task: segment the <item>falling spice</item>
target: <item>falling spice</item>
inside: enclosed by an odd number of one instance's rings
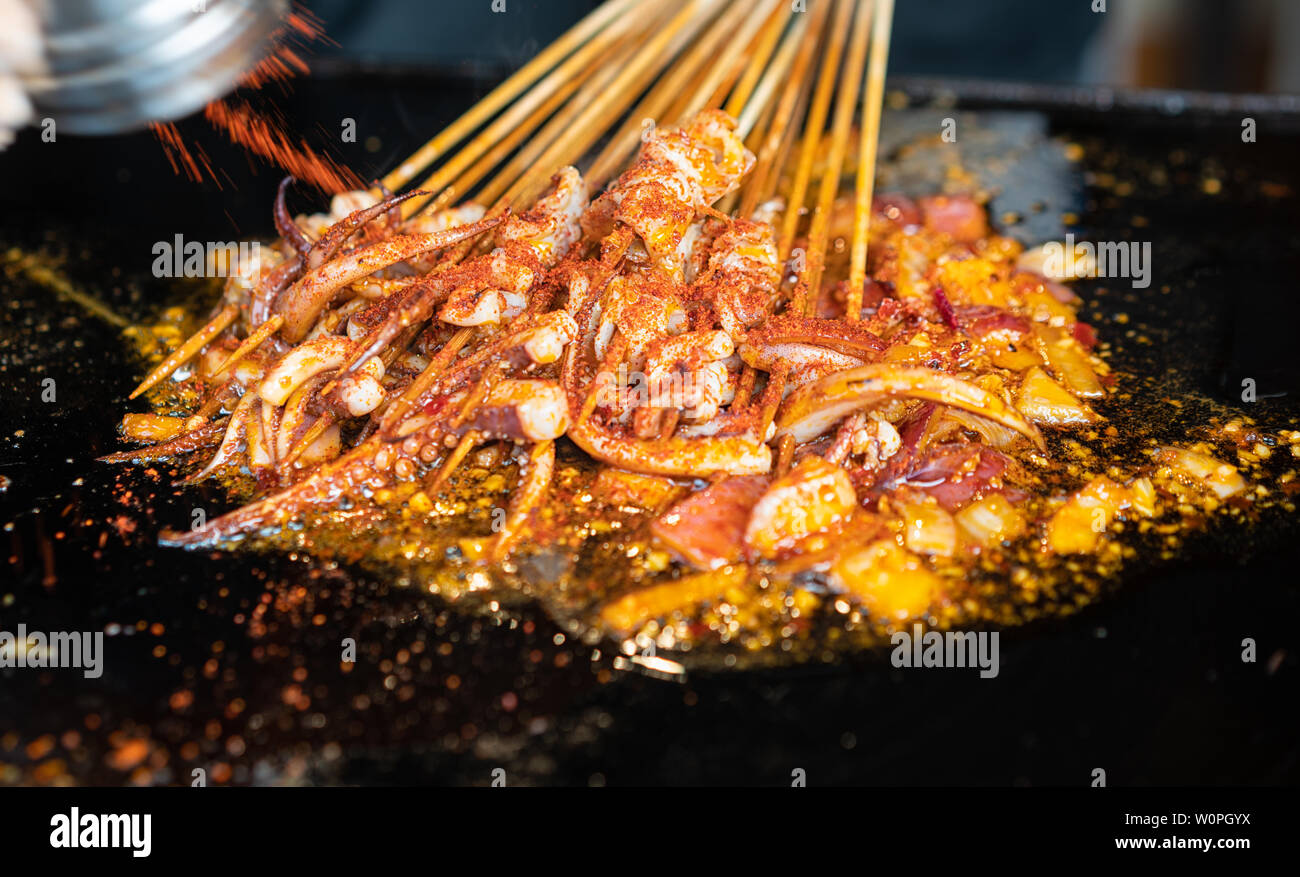
[[[192,182],[201,182],[207,177],[212,178],[221,188],[207,155],[197,143],[192,146],[185,143],[181,134],[173,123],[150,123],[150,129],[162,144],[164,152],[174,172],[179,175],[183,173]]]
[[[288,134],[282,116],[275,110],[259,111],[244,98],[229,98],[211,102],[205,107],[204,114],[209,123],[226,134],[230,140],[306,182],[330,193],[363,187],[357,175],[334,160],[317,152]],[[239,79],[240,88],[256,91],[273,82],[283,83],[297,76],[309,73],[309,68],[299,52],[298,46],[326,39],[320,21],[309,11],[295,4],[282,27],[272,34],[272,51]],[[221,189],[221,184],[209,158],[199,144],[186,144],[178,128],[172,123],[155,123],[149,126],[161,144],[174,172],[196,182],[211,178]]]
[[[297,178],[328,192],[336,192],[363,187],[363,181],[353,172],[327,156],[323,156],[304,144],[294,143],[278,121],[256,111],[246,102],[234,100],[212,102],[205,109],[205,116],[213,125],[227,134],[233,142],[272,162]]]

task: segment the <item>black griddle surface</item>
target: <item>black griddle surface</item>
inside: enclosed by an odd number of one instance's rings
[[[10,485],[0,496],[0,629],[108,631],[104,676],[92,681],[71,670],[0,670],[0,783],[189,783],[196,768],[225,783],[488,784],[499,767],[514,784],[786,784],[797,767],[816,785],[1085,785],[1099,766],[1111,785],[1290,784],[1300,778],[1296,685],[1300,647],[1295,522],[1217,537],[1171,566],[1127,577],[1117,592],[1073,617],[1003,632],[1001,674],[990,681],[965,672],[902,673],[879,654],[784,669],[693,673],[681,684],[613,670],[607,655],[567,640],[538,608],[506,618],[466,617],[434,596],[300,558],[159,549],[157,529],[228,507],[218,490],[199,488],[174,496],[163,475],[91,462],[117,446],[115,429],[139,371],[117,329],[12,272],[0,282],[0,470]],[[1084,93],[970,85],[955,92],[959,109],[1040,114],[1052,132],[1086,146],[1085,169],[1137,181],[1123,198],[1085,178],[1078,234],[1107,241],[1134,235],[1134,216],[1155,250],[1155,289],[1098,297],[1097,308],[1162,326],[1151,364],[1196,390],[1279,425],[1297,416],[1296,354],[1300,119],[1285,102],[1257,101],[1259,141],[1241,142],[1241,105],[1189,96]],[[143,319],[188,290],[150,275],[153,241],[267,236],[277,173],[226,147],[198,121],[182,125],[227,173],[220,190],[175,178],[149,136],[43,143],[29,131],[0,161],[5,186],[0,245],[53,255],[66,275],[129,319]],[[484,86],[414,71],[371,70],[305,80],[281,105],[322,143],[346,117],[357,119],[358,143],[335,144],[340,156],[365,173],[377,174],[483,93]],[[925,102],[954,90],[942,83],[898,83]],[[1238,400],[1243,376],[1258,380],[1260,400],[1248,407]],[[356,640],[358,660],[346,673],[339,663],[344,639]],[[1246,637],[1258,643],[1258,663],[1240,660]],[[46,378],[54,379],[56,401],[41,400]],[[1156,166],[1169,170],[1163,186],[1151,181]],[[1221,192],[1206,193],[1207,177],[1222,179]]]

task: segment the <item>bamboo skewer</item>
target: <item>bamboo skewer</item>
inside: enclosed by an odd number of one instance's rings
[[[850,0],[834,0],[839,15],[829,27],[825,35],[825,49],[804,126],[798,162],[779,236],[779,249],[784,257],[788,257],[801,211],[805,204],[806,195],[826,118],[847,28],[846,14]],[[829,17],[830,3],[822,7],[822,14]]]
[[[893,15],[893,0],[875,0],[875,13],[872,32],[867,84],[863,94],[861,113],[858,163],[855,188],[856,192],[847,307],[849,320],[856,321],[860,316],[865,284],[869,234],[883,97]]]
[[[689,43],[721,4],[716,0],[689,0],[672,20],[646,44],[620,72],[608,91],[602,94],[579,114],[566,134],[550,146],[537,160],[538,170],[521,179],[503,197],[509,203],[527,204],[534,198],[566,155],[581,154],[595,142],[603,131],[624,112],[632,97],[644,89],[682,47]]]
[[[739,77],[740,69],[734,69],[737,62],[754,39],[770,14],[762,12],[766,6],[771,6],[770,1],[756,9],[744,8],[748,18],[736,34],[728,34],[731,38],[725,45],[723,52],[710,66],[703,81],[680,109],[674,108],[674,119],[690,116],[708,106],[710,98],[720,88],[727,78],[733,75]],[[748,132],[741,131],[742,137]]]
[[[622,68],[613,60],[625,49],[635,45],[635,37],[629,36],[625,42],[616,43],[610,63],[603,65],[589,81],[584,84],[571,101],[557,112],[554,116],[479,193],[478,200],[499,207],[510,202],[511,198],[507,193],[530,173],[536,176],[545,168],[539,163],[546,151],[558,141],[573,136],[573,127],[583,111],[602,95],[614,88],[616,79]],[[643,6],[655,16],[643,23],[647,29],[664,25],[663,19],[657,15],[659,8],[655,3]],[[562,165],[565,159],[575,162],[580,158],[578,154],[562,155],[550,172]]]
[[[437,352],[423,370],[394,402],[381,418],[380,429],[382,434],[388,434],[404,418],[415,410],[416,404],[422,395],[433,385],[472,336],[474,330],[470,328],[461,328]]]
[[[332,425],[337,422],[337,416],[332,410],[325,410],[290,449],[283,459],[282,466],[286,470],[294,465],[300,456]],[[390,367],[415,336],[416,332],[410,326],[399,334],[392,344],[387,347],[379,356],[385,367]],[[347,373],[346,366],[336,376],[324,384],[317,393],[317,399],[326,400],[330,398],[339,384],[339,375]]]
[[[700,104],[704,107],[721,107],[752,60],[749,52],[745,52],[737,59],[731,65],[720,79],[716,87]],[[669,118],[683,121],[690,116],[690,112],[671,113]]]
[[[670,115],[672,101],[681,95],[694,75],[711,62],[722,42],[728,35],[728,29],[738,23],[739,16],[747,11],[744,3],[733,2],[732,7],[723,13],[716,26],[703,36],[646,95],[628,115],[627,119],[603,150],[593,161],[586,176],[593,191],[603,186],[635,150],[641,134],[643,122],[648,119],[661,120]]]
[[[465,433],[452,451],[434,473],[426,492],[435,496],[441,487],[454,472],[472,449],[481,440],[478,431],[471,429]]]
[[[810,227],[806,269],[800,285],[806,291],[805,310],[811,316],[816,313],[825,261],[830,218],[841,182],[844,157],[866,58],[870,20],[870,0],[859,0],[857,7],[849,49],[841,76],[840,88],[837,96],[826,166],[821,177],[818,199]]]
[[[500,114],[455,155],[419,184],[419,188],[428,191],[431,195],[412,198],[402,205],[403,217],[416,214],[488,149],[508,139],[518,142],[528,135],[545,116],[528,125],[538,115],[535,110],[553,104],[551,99],[558,94],[571,94],[574,88],[602,66],[596,62],[618,38],[626,27],[616,25],[607,29],[584,45]]]
[[[710,34],[710,51],[706,53],[708,62],[698,68],[685,86],[670,95],[672,99],[667,109],[657,114],[647,114],[649,118],[664,124],[674,125],[687,121],[694,112],[690,104],[695,103],[695,108],[719,105],[743,71],[746,59],[743,53],[728,64],[722,54],[730,42],[735,42],[736,38],[730,24],[719,21],[713,28],[722,35]],[[750,11],[739,6],[740,11]],[[730,41],[723,37],[731,36]]]
[[[424,168],[432,164],[452,146],[459,142],[527,88],[561,59],[622,16],[635,4],[638,0],[608,0],[512,75],[385,177],[383,185],[395,192],[405,187]]]
[[[518,536],[521,529],[527,522],[533,510],[540,502],[545,489],[550,483],[554,468],[555,456],[555,444],[553,440],[545,440],[535,444],[523,469],[520,488],[511,498],[511,506],[501,529],[493,540],[489,550],[489,557],[494,562],[499,562],[506,554],[511,544]]]
[[[810,20],[816,18],[819,25],[824,16],[800,15],[789,30],[778,51],[750,94],[742,103],[735,103],[734,99],[739,97],[740,86],[728,106],[735,109],[739,129],[747,131],[754,127],[754,117],[760,107],[769,104],[779,82],[785,79],[788,90],[799,86],[787,78],[787,72],[799,56],[811,57],[820,34],[815,25],[810,45],[805,43]],[[788,102],[783,102],[788,110],[793,110],[793,105]]]
[[[531,170],[538,166],[538,160],[547,148],[570,129],[574,120],[586,105],[597,95],[608,88],[619,71],[616,66],[606,66],[596,71],[595,75],[583,84],[570,101],[555,114],[484,188],[477,196],[481,202],[499,206],[506,204],[505,193]]]
[[[754,89],[763,75],[782,35],[786,31],[790,18],[794,14],[792,3],[779,3],[767,22],[751,60],[723,109],[734,118],[738,118],[750,99]]]
[[[195,356],[214,338],[235,322],[239,314],[239,309],[233,305],[226,305],[203,327],[184,342],[149,374],[133,391],[128,398],[134,399],[168,377],[190,359]]]
[[[790,123],[801,116],[803,99],[806,94],[805,75],[814,55],[825,19],[824,6],[808,34],[809,16],[801,16],[768,74],[760,84],[759,90],[774,90],[778,81],[790,70],[781,98],[775,109],[772,125],[760,150],[755,167],[741,203],[741,214],[748,217],[759,203],[775,193],[780,169],[798,128]]]
[[[745,140],[746,147],[757,156],[771,129],[777,108],[775,102],[769,101],[759,116],[759,120]],[[725,216],[738,215],[747,219],[752,217],[752,208],[748,213],[734,214],[743,194],[747,193],[754,171],[750,172],[737,189],[728,194],[716,205],[716,209]],[[757,158],[754,169],[757,170]]]
[[[757,419],[757,434],[759,443],[764,443],[766,435],[774,420],[790,375],[790,371],[774,371],[769,373],[768,380],[760,400],[761,406]]]
[[[786,475],[791,467],[795,445],[794,435],[785,434],[777,442],[777,457],[773,465],[773,473],[776,478],[780,478]]]
[[[470,387],[451,421],[451,429],[457,429],[464,425],[474,413],[476,408],[487,398],[496,380],[504,369],[502,360],[484,368],[480,376]]]
[[[466,170],[445,187],[440,194],[426,205],[428,212],[435,213],[452,206],[458,201],[464,199],[477,183],[511,154],[533,132],[567,102],[582,85],[586,83],[591,75],[606,65],[621,44],[616,42],[599,58],[586,75],[570,80],[549,99],[535,110],[525,122],[510,132]]]
[[[248,336],[240,345],[220,366],[212,375],[214,379],[225,373],[240,362],[250,353],[282,327],[284,321],[281,315],[276,314],[252,332]]]
[[[780,253],[788,255],[791,251],[800,212],[804,205],[808,187],[821,141],[852,11],[852,0],[837,0],[836,9],[837,14],[831,27],[826,51],[822,58],[822,63],[805,127],[799,162],[782,226],[779,242]],[[802,312],[808,291],[802,277],[793,294],[791,309],[796,313]],[[805,274],[808,265],[805,259]]]

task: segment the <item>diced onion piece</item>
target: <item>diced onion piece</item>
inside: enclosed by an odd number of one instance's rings
[[[945,408],[942,415],[945,421],[951,421],[957,423],[962,427],[980,435],[984,442],[997,450],[1006,451],[1014,449],[1023,440],[1017,432],[984,417],[956,408]]]
[[[1121,510],[1131,505],[1131,497],[1127,489],[1104,476],[1098,476],[1074,494],[1049,520],[1047,528],[1048,546],[1055,552],[1061,554],[1087,553],[1095,548],[1101,534],[1105,532]]]
[[[811,534],[821,532],[848,518],[857,504],[856,493],[847,474],[841,469],[816,456],[810,455],[801,460],[788,474],[774,482],[755,506],[745,531],[744,544],[761,557],[771,558]]]
[[[1072,253],[1064,242],[1049,242],[1026,250],[1020,256],[1017,262],[1017,267],[1054,280],[1072,280],[1094,276],[1096,272],[1096,261],[1089,247],[1076,243]]]
[[[1078,343],[1062,329],[1036,322],[1035,331],[1040,341],[1049,366],[1058,379],[1075,395],[1084,398],[1099,398],[1105,396],[1105,391]]]
[[[1087,423],[1099,420],[1098,416],[1047,375],[1041,368],[1035,367],[1028,372],[1022,384],[1017,400],[1017,407],[1030,420],[1038,424],[1057,425]]]
[[[1016,538],[1025,528],[1025,518],[1010,501],[1000,494],[991,494],[966,507],[955,515],[956,523],[969,540],[982,547],[987,547]]]
[[[1134,480],[1128,487],[1134,512],[1144,517],[1153,517],[1156,512],[1156,495],[1154,487],[1150,479],[1143,477]]]
[[[908,549],[919,554],[949,557],[954,554],[957,546],[957,528],[952,516],[937,504],[930,502],[907,503],[901,506],[904,519],[904,540]]]
[[[1202,453],[1175,447],[1162,447],[1156,451],[1156,460],[1198,481],[1211,490],[1221,499],[1240,493],[1246,489],[1247,483],[1235,467]]]
[[[1034,351],[1026,347],[1018,347],[1014,349],[1008,344],[998,344],[987,340],[984,344],[990,360],[995,366],[1018,372],[1043,363],[1043,359]]]
[[[1071,306],[1060,301],[1049,292],[1040,289],[1022,290],[1020,296],[1029,315],[1034,322],[1046,323],[1057,326],[1063,326],[1074,323],[1076,319],[1076,313]]]
[[[942,261],[936,267],[934,283],[945,292],[952,302],[957,304],[990,305],[1002,308],[1009,307],[1008,294],[1011,286],[1006,280],[1000,279],[1001,270],[997,262],[984,258],[967,258]]]
[[[856,551],[848,551],[837,560],[832,569],[832,576],[837,583],[860,600],[867,609],[874,614],[901,621],[922,615],[932,603],[940,584],[939,578],[927,569],[920,558],[897,545],[892,539],[882,539]]]

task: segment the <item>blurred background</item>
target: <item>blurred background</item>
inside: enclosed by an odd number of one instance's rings
[[[1300,92],[1300,3],[1295,0],[897,0],[890,74],[983,78],[1063,84],[1135,86],[1241,92]],[[308,0],[304,4],[321,17],[336,45],[318,47],[317,57],[402,64],[430,64],[481,77],[517,66],[599,3],[590,0]]]

